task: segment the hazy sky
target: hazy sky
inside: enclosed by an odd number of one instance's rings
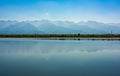
[[[92,20],[101,22],[110,23],[120,23],[120,0],[0,0],[0,20],[21,20],[19,21],[28,20],[39,20],[43,19],[54,20],[59,20],[63,21],[65,20],[70,21],[74,21],[76,22],[81,21],[85,21]]]

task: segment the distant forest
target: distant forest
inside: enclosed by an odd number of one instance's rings
[[[0,34],[0,38],[10,38],[8,37],[13,38],[11,37],[16,38],[58,38],[56,37],[60,38],[64,37],[68,38],[66,37],[71,38],[73,37],[78,38],[111,38],[109,37],[114,38],[115,37],[116,38],[120,38],[120,34]]]

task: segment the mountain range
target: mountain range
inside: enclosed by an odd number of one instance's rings
[[[20,21],[22,22],[16,21],[10,21],[10,20],[8,21],[0,20],[0,34],[74,34],[78,33],[83,34],[107,34],[111,33],[116,34],[120,34],[120,23],[105,23],[93,21],[82,22],[74,23],[76,22],[64,21],[54,21],[46,20],[26,21]]]

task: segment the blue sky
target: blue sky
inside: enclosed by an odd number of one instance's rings
[[[0,20],[17,20],[21,21],[28,20],[37,20],[46,19],[56,21],[56,20],[65,21],[76,21],[74,22],[85,21],[93,20],[95,21],[109,23],[120,23],[120,0],[0,0]]]

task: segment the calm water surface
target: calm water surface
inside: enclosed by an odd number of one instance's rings
[[[89,40],[79,40],[81,41],[73,40],[53,40],[25,39],[2,39],[1,37],[0,42],[0,76],[120,76],[120,41],[105,41],[97,40],[93,41]]]

